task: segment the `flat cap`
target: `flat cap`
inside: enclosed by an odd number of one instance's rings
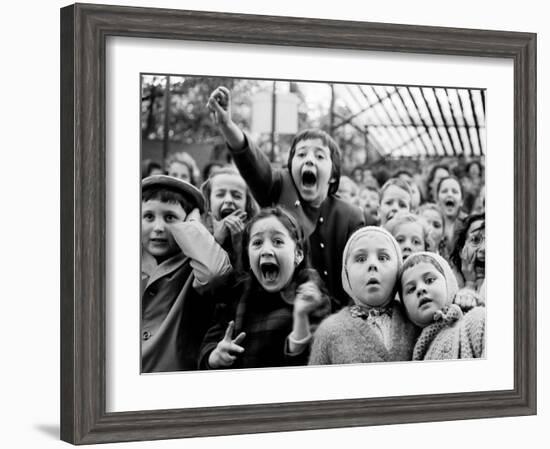
[[[205,200],[200,190],[188,182],[175,177],[164,175],[155,175],[144,178],[142,181],[142,192],[151,188],[156,188],[160,187],[180,193],[185,197],[192,201],[202,214],[205,212]]]

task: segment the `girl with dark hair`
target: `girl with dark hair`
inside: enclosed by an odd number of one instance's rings
[[[307,364],[309,345],[314,330],[323,317],[330,313],[330,300],[316,271],[308,267],[308,249],[303,230],[293,216],[280,207],[264,209],[247,224],[243,234],[243,273],[220,279],[215,323],[206,334],[200,352],[199,367],[203,369],[269,367]]]

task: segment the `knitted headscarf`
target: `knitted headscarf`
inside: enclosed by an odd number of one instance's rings
[[[367,226],[359,229],[352,234],[346,243],[343,254],[342,273],[342,284],[345,291],[355,302],[355,299],[351,287],[347,271],[347,260],[349,255],[358,239],[368,234],[379,234],[385,237],[390,243],[390,248],[394,249],[397,260],[397,274],[401,273],[403,263],[401,250],[396,240],[388,231],[383,228],[375,226]],[[398,282],[396,281],[391,297],[394,298],[397,290]]]
[[[413,254],[407,259],[403,265],[400,277],[399,288],[399,293],[402,303],[403,301],[402,280],[403,274],[406,270],[419,263],[425,262],[430,263],[441,273],[441,270],[446,282],[446,289],[447,293],[445,305],[449,307],[452,303],[458,290],[458,284],[455,276],[451,268],[446,260],[438,254],[430,252],[419,252]],[[440,270],[438,269],[438,265],[442,269]]]

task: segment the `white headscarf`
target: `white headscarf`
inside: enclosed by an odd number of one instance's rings
[[[395,239],[388,231],[383,228],[375,226],[366,226],[359,229],[352,234],[346,243],[343,254],[342,273],[342,284],[346,293],[355,301],[355,299],[351,287],[347,271],[347,259],[356,241],[360,238],[368,234],[377,233],[382,235],[390,241],[391,246],[395,251],[395,255],[397,259],[397,273],[399,274],[403,265],[401,249],[400,249],[399,245]],[[391,296],[393,299],[397,290],[398,282],[396,282],[393,292]]]

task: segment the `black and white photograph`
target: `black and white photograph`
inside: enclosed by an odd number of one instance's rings
[[[468,359],[486,358],[485,219],[486,91],[481,87],[363,84],[275,79],[234,78],[160,73],[141,73],[141,277],[140,320],[141,373],[265,368]]]

